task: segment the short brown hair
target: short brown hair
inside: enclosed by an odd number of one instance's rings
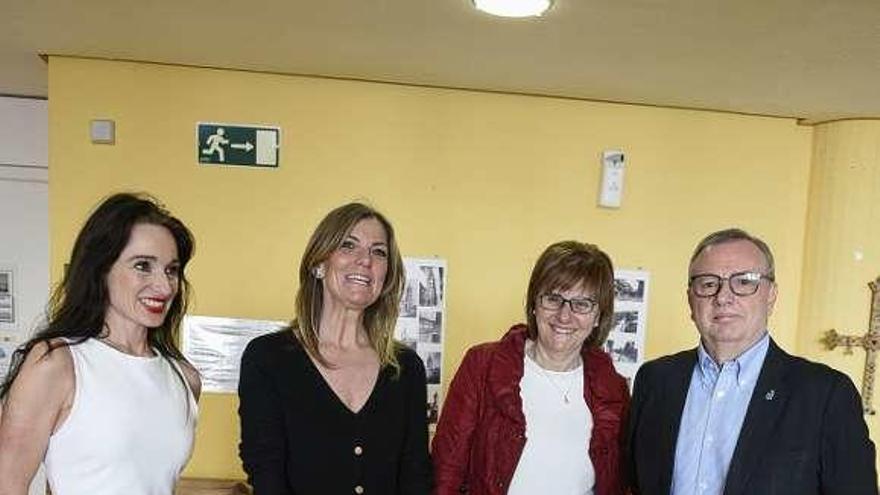
[[[318,334],[323,303],[323,281],[313,275],[316,267],[327,260],[349,234],[357,223],[366,219],[375,219],[381,223],[387,235],[388,267],[383,286],[378,299],[364,311],[364,323],[371,345],[378,355],[381,366],[390,365],[396,370],[400,368],[395,355],[396,346],[393,335],[399,310],[400,295],[405,281],[405,271],[393,228],[387,218],[375,209],[365,204],[355,202],[338,207],[326,215],[314,231],[307,245],[299,267],[299,287],[296,297],[296,318],[291,325],[292,330],[309,355],[324,365],[328,364],[320,353],[318,345]]]
[[[535,312],[538,297],[548,291],[569,289],[581,284],[586,288],[594,289],[596,293],[599,315],[598,325],[584,342],[584,347],[600,347],[607,337],[613,321],[614,291],[614,278],[613,265],[609,256],[595,245],[570,240],[555,243],[546,248],[537,261],[531,273],[525,308],[529,338],[534,340],[537,336],[537,324]]]
[[[739,228],[729,228],[723,230],[717,231],[710,234],[703,238],[696,247],[689,261],[689,267],[693,264],[698,256],[706,249],[711,246],[736,241],[747,241],[754,245],[764,256],[767,266],[767,272],[765,275],[771,280],[775,280],[775,264],[773,255],[768,245],[761,239]]]

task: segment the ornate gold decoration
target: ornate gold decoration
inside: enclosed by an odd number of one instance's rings
[[[841,335],[834,329],[828,330],[821,340],[828,350],[832,350],[839,346],[844,347],[844,354],[853,354],[853,347],[864,347],[866,355],[861,394],[862,395],[863,409],[866,414],[873,415],[877,412],[873,407],[873,399],[874,381],[876,369],[877,354],[880,349],[880,276],[868,284],[872,294],[872,299],[868,332],[861,336]]]

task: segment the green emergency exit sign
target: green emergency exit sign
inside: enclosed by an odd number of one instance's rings
[[[259,167],[278,167],[278,163],[280,143],[280,127],[264,127],[235,125],[219,123],[198,123],[197,130],[198,145],[197,149],[198,161],[204,164],[233,165]]]

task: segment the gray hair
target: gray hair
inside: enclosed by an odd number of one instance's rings
[[[767,267],[767,277],[775,281],[775,264],[773,255],[768,245],[761,239],[748,233],[744,230],[737,228],[729,228],[723,230],[717,231],[710,234],[703,238],[696,247],[690,259],[690,265],[692,265],[698,256],[707,248],[711,246],[740,240],[749,242],[755,246],[763,255],[766,261]]]

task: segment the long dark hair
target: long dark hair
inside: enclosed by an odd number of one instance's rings
[[[36,344],[47,343],[47,353],[60,346],[79,344],[90,338],[99,337],[104,331],[104,319],[109,300],[107,276],[111,268],[128,243],[133,226],[140,224],[150,224],[164,227],[171,233],[176,245],[180,264],[179,289],[162,324],[148,332],[148,344],[169,361],[185,361],[176,343],[179,326],[186,311],[190,288],[185,276],[185,268],[194,251],[194,238],[188,228],[179,220],[170,214],[155,198],[143,193],[119,193],[108,197],[93,211],[78,234],[61,282],[54,289],[48,304],[46,325],[13,353],[9,372],[0,389],[0,400],[7,395],[27,355]]]

